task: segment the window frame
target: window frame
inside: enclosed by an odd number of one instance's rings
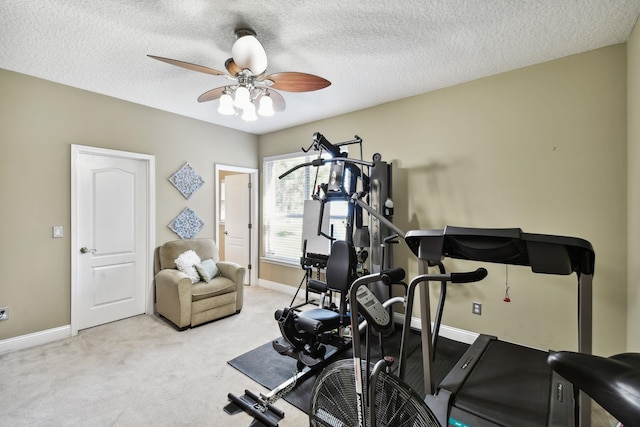
[[[261,260],[272,263],[288,266],[300,266],[300,259],[302,255],[302,230],[303,210],[304,200],[308,200],[314,192],[313,185],[318,175],[317,184],[323,183],[323,173],[329,176],[330,162],[323,166],[324,170],[317,171],[318,167],[308,166],[295,171],[291,174],[300,174],[301,169],[306,169],[303,179],[297,176],[296,180],[303,181],[306,188],[301,192],[304,196],[300,201],[300,208],[299,212],[288,213],[290,222],[296,223],[299,217],[299,235],[296,228],[292,235],[300,237],[297,245],[296,254],[277,252],[276,247],[272,242],[275,237],[272,228],[274,211],[283,211],[273,207],[278,205],[277,195],[274,200],[273,194],[277,194],[278,176],[287,170],[278,170],[274,162],[298,159],[291,167],[317,159],[319,153],[315,151],[310,153],[298,152],[264,157],[262,161],[262,177],[263,181],[262,188],[262,201],[263,201],[261,234],[262,238],[262,247]],[[334,225],[345,219],[346,205],[349,201],[344,201],[345,208],[332,208],[329,221]],[[322,157],[331,157],[326,153],[322,152]],[[294,245],[288,245],[287,249],[293,250]],[[332,201],[332,206],[342,202]],[[340,234],[336,232],[336,237],[340,239]]]

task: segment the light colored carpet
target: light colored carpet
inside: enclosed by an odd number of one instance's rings
[[[244,308],[240,314],[185,331],[180,333],[156,316],[143,315],[82,331],[77,336],[53,343],[0,356],[0,426],[146,426],[248,426],[252,419],[244,413],[232,416],[223,412],[228,393],[242,395],[247,388],[255,392],[267,392],[262,387],[226,363],[226,362],[280,335],[272,312],[289,304],[292,297],[256,287],[246,287]],[[279,424],[284,427],[309,425],[307,415],[280,399],[275,405],[287,414]]]
[[[41,346],[0,355],[0,426],[134,426],[148,425],[161,426],[249,426],[252,419],[243,413],[232,416],[223,411],[229,392],[242,396],[246,388],[260,393],[268,391],[226,363],[228,361],[280,335],[272,312],[289,304],[292,297],[258,287],[246,287],[244,308],[240,314],[179,333],[159,317],[143,315],[81,331],[78,336]],[[279,423],[281,427],[309,425],[307,415],[283,400],[279,400],[275,405],[286,413],[285,418]],[[594,405],[593,427],[615,426],[615,422],[600,408]]]

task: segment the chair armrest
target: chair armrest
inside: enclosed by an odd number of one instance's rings
[[[156,291],[156,299],[157,303],[156,308],[159,313],[174,323],[180,328],[189,326],[191,321],[192,283],[189,277],[181,271],[174,269],[165,269],[158,272],[155,277]]]
[[[246,272],[246,269],[240,265],[234,262],[228,261],[219,261],[216,263],[221,275],[239,284],[243,284]]]
[[[164,281],[168,281],[176,283],[184,278],[190,278],[186,274],[179,270],[175,269],[164,269],[159,271],[156,275],[156,281],[159,278]]]
[[[217,266],[222,276],[231,280],[236,284],[236,289],[237,293],[236,300],[236,311],[240,311],[242,307],[243,303],[243,288],[245,280],[246,272],[246,268],[236,263],[229,261],[218,261]]]

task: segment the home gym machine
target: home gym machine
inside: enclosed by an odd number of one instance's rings
[[[273,346],[276,352],[297,359],[297,372],[289,379],[266,394],[257,395],[247,390],[244,396],[227,395],[231,403],[224,408],[228,413],[247,412],[258,422],[268,426],[275,426],[285,414],[271,404],[293,389],[298,384],[321,370],[334,358],[351,345],[351,332],[344,332],[350,329],[350,319],[346,315],[346,295],[351,284],[356,278],[355,272],[357,263],[368,258],[370,271],[379,272],[391,263],[391,254],[384,248],[388,234],[397,230],[390,221],[393,215],[393,203],[391,197],[391,165],[381,159],[380,154],[375,154],[371,162],[362,160],[362,139],[357,136],[351,141],[332,144],[321,133],[314,133],[311,145],[303,152],[318,151],[318,157],[312,161],[298,165],[279,176],[281,180],[301,168],[329,166],[327,182],[314,184],[315,191],[311,198],[318,208],[317,223],[317,236],[332,241],[336,240],[322,225],[327,223],[324,217],[326,204],[337,201],[348,202],[345,223],[345,241],[334,241],[329,256],[306,250],[313,246],[305,244],[301,264],[306,271],[307,285],[307,302],[309,290],[319,293],[328,293],[329,306],[300,312],[293,306],[276,311],[275,315],[283,337],[274,341]],[[348,158],[342,147],[355,144],[360,144],[360,159]],[[379,282],[374,290],[381,301],[389,300],[389,288]],[[326,282],[309,278],[311,268],[320,269],[325,267]],[[331,296],[335,292],[342,292],[344,297],[339,298],[339,306],[332,305]],[[369,219],[368,231],[363,222],[363,210],[374,214]],[[355,255],[354,244],[361,250]]]
[[[312,166],[318,168],[329,165],[329,173],[327,182],[314,185],[317,190],[310,198],[319,202],[319,215],[317,225],[317,236],[334,239],[323,230],[325,204],[337,201],[350,202],[345,220],[346,235],[345,239],[356,247],[368,250],[368,259],[371,273],[379,272],[393,264],[390,254],[383,262],[383,239],[395,230],[389,227],[394,213],[392,197],[392,165],[384,161],[379,153],[374,154],[371,161],[364,161],[362,151],[362,139],[356,135],[353,140],[333,144],[317,131],[309,148],[302,148],[303,152],[318,151],[318,157],[310,162],[300,164],[280,175],[281,180],[300,168]],[[349,158],[343,148],[355,144],[359,145],[360,159]],[[368,228],[363,222],[363,209],[371,213],[373,211],[388,221],[381,221],[375,216],[370,216]],[[310,257],[309,263],[314,263],[317,258],[314,254],[305,252],[302,257]],[[386,288],[381,286],[381,292],[386,292]],[[365,202],[356,203],[355,198]]]
[[[381,272],[390,262],[391,254],[384,254],[386,239],[389,228],[395,228],[390,220],[393,215],[390,184],[391,178],[391,165],[381,160],[381,155],[375,154],[372,162],[367,162],[362,159],[362,139],[356,135],[353,140],[335,144],[330,143],[322,134],[315,132],[311,146],[303,151],[307,152],[313,149],[319,152],[318,157],[312,161],[298,165],[279,176],[280,180],[302,167],[314,166],[318,170],[328,163],[329,167],[327,182],[318,184],[316,171],[316,181],[312,187],[317,190],[305,207],[315,202],[318,210],[316,235],[321,241],[318,246],[322,247],[322,241],[334,239],[333,235],[327,234],[325,230],[327,223],[325,209],[331,202],[340,201],[347,202],[347,214],[345,220],[345,240],[348,245],[357,245],[361,255],[364,251],[365,240],[371,254],[370,263],[372,272]],[[274,341],[274,348],[281,354],[297,358],[299,362],[308,367],[313,367],[321,363],[324,365],[325,341],[330,342],[334,345],[334,340],[321,340],[325,336],[333,338],[332,333],[322,334],[316,332],[321,327],[308,321],[316,315],[317,324],[327,323],[326,313],[320,314],[316,309],[299,314],[290,307],[275,312],[283,338]],[[307,296],[310,289],[318,293],[325,293],[328,288],[346,295],[348,288],[356,277],[351,277],[346,287],[339,277],[336,284],[331,283],[331,277],[336,277],[336,273],[330,273],[327,261],[327,283],[308,278],[310,270],[307,268]],[[315,240],[304,240],[302,264],[304,268],[310,265],[318,265],[319,255],[307,250]],[[357,143],[360,147],[360,159],[352,159],[340,148]],[[380,300],[385,301],[390,298],[389,288],[378,282],[375,290]],[[370,218],[371,234],[370,237],[363,224],[363,209],[373,214]],[[346,310],[346,299],[337,308],[342,315]],[[337,329],[340,335],[342,328],[349,326],[347,322],[340,322]],[[351,343],[341,339],[336,346],[340,348]],[[326,328],[331,332],[337,328]],[[362,201],[366,196],[368,203]]]
[[[318,279],[310,279],[312,266],[318,270],[325,265],[323,259],[326,255],[310,250],[310,248],[327,248],[327,242],[334,240],[333,233],[327,234],[329,224],[326,211],[332,202],[346,202],[345,233],[345,242],[359,248],[357,256],[359,266],[368,258],[371,271],[378,272],[391,264],[391,253],[384,255],[387,235],[390,229],[387,224],[394,228],[391,220],[393,213],[393,203],[391,197],[391,165],[381,160],[380,154],[374,154],[372,163],[362,160],[362,139],[356,135],[353,140],[332,144],[321,133],[314,133],[311,145],[303,152],[318,151],[318,157],[310,162],[299,164],[279,176],[281,180],[301,168],[312,166],[316,168],[316,181],[312,188],[317,189],[305,203],[304,219],[310,222],[303,224],[303,256],[300,263],[306,271],[305,278],[307,284],[305,303],[309,302],[308,295],[310,290],[319,293],[326,292],[327,285]],[[301,329],[290,325],[297,322],[298,314],[294,310],[286,309],[278,312],[277,317],[284,340],[274,340],[274,347],[278,352],[307,361],[310,353],[317,354],[315,350],[307,351],[307,348],[315,349],[315,345],[310,344],[300,351],[295,344],[300,340],[294,337],[297,328],[303,336]],[[358,143],[360,150],[360,159],[347,158],[348,153],[342,148]],[[390,298],[389,289],[379,283],[376,291],[379,298],[384,301]],[[318,171],[327,164],[329,166],[326,183],[318,183]],[[369,227],[365,226],[363,220],[363,210],[374,214],[369,219]],[[316,226],[315,235],[305,236],[304,232],[309,226],[313,227],[313,221]],[[316,216],[308,215],[307,208],[316,208]],[[359,274],[369,271],[365,268],[361,268]],[[303,315],[308,318],[309,313]]]

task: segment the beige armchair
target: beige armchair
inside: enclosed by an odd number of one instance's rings
[[[177,326],[181,330],[240,312],[243,304],[243,289],[246,269],[235,263],[219,260],[218,248],[212,239],[184,239],[165,243],[156,249],[154,255],[154,270],[156,297],[156,309],[159,314]],[[191,249],[196,252],[199,257],[203,260],[211,258],[217,265],[220,275],[207,282],[200,281],[195,283],[184,273],[177,269],[175,261],[181,254]]]

